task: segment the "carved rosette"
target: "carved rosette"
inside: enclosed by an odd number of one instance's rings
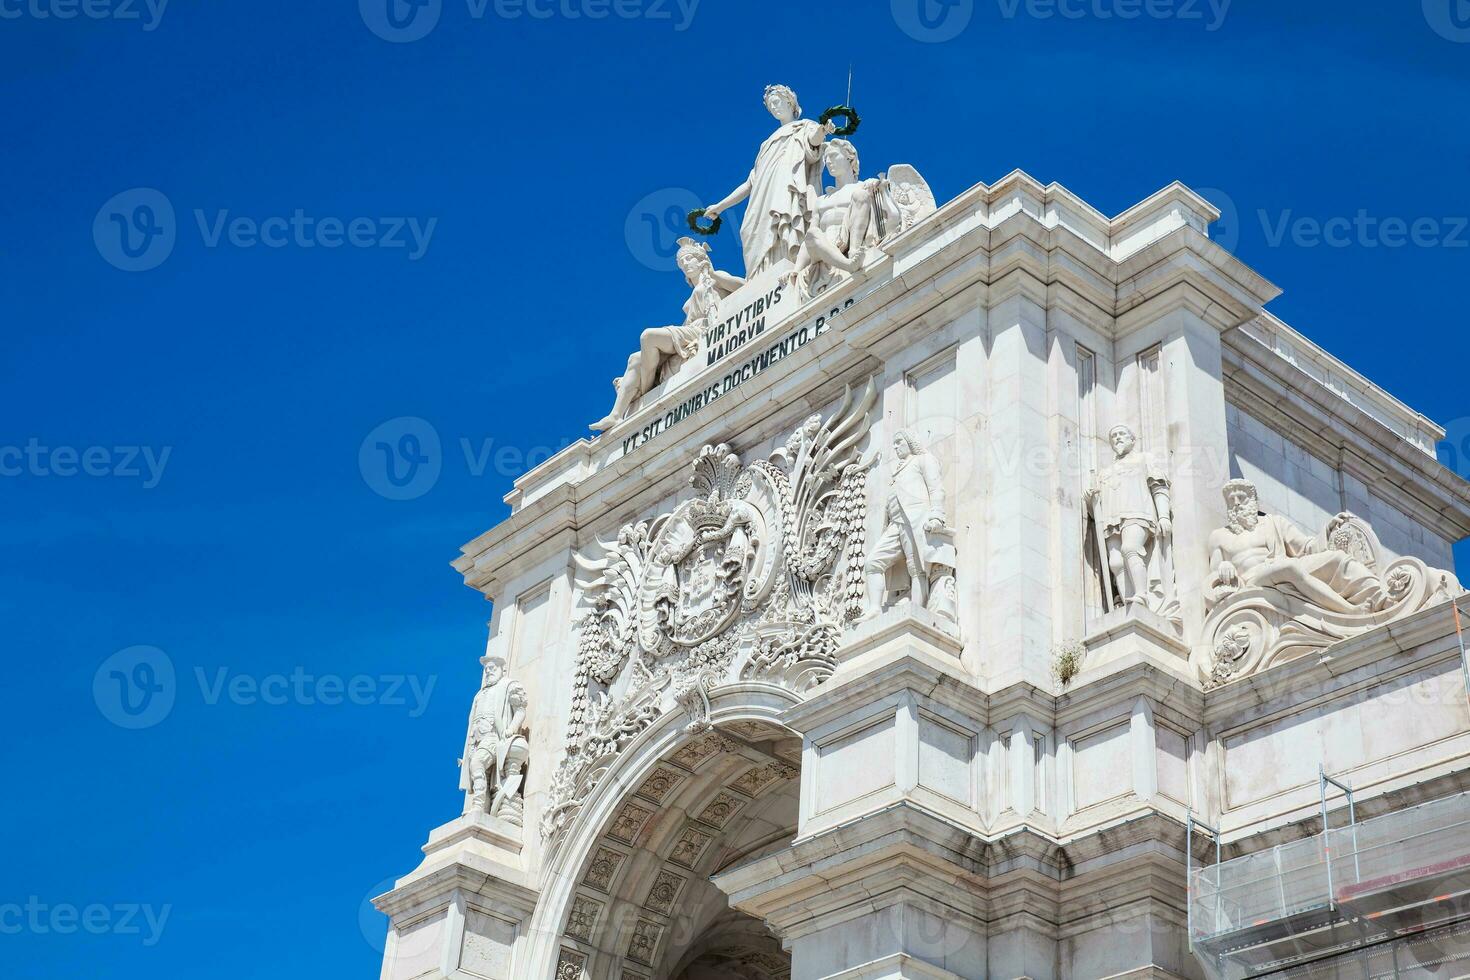
[[[858,450],[870,429],[878,391],[871,380],[860,395],[849,389],[831,417],[812,416],[769,458],[747,466],[725,445],[705,447],[693,465],[691,481],[697,496],[649,522],[626,525],[613,541],[599,542],[600,558],[577,558],[582,609],[567,756],[553,777],[542,834],[558,841],[617,753],[668,711],[682,711],[692,731],[709,727],[711,692],[725,684],[757,678],[803,694],[830,677],[843,631],[860,613],[867,460]]]

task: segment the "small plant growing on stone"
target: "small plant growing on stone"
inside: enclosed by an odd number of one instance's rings
[[[1052,670],[1055,677],[1062,686],[1066,686],[1081,670],[1086,648],[1079,642],[1073,641],[1054,648]]]

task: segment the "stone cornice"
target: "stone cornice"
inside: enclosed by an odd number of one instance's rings
[[[787,940],[831,925],[830,917],[851,913],[854,891],[865,895],[865,907],[919,899],[942,903],[949,912],[988,922],[1026,914],[1052,927],[1095,928],[1099,919],[1130,903],[1167,896],[1183,908],[1184,825],[1176,819],[1145,808],[1136,815],[1068,837],[1055,837],[1028,825],[995,837],[976,833],[910,802],[901,802],[810,837],[798,839],[787,849],[716,875],[715,883],[730,896],[732,905],[778,926]]]
[[[1064,690],[1046,687],[1025,679],[1008,679],[996,688],[970,674],[956,657],[943,653],[956,641],[911,618],[900,618],[879,634],[850,636],[838,654],[840,665],[834,677],[814,692],[808,700],[788,710],[784,720],[796,730],[809,732],[852,710],[852,706],[904,689],[968,715],[983,725],[997,727],[1022,714],[1050,727],[1064,727],[1100,712],[1111,712],[1144,696],[1155,704],[1159,716],[1191,729],[1203,713],[1206,695],[1184,660],[1147,652],[1133,652],[1079,674]],[[881,647],[884,641],[897,641],[869,656],[863,650]],[[906,632],[915,642],[900,642]],[[860,671],[848,677],[850,668]]]
[[[743,441],[761,439],[775,417],[785,418],[792,403],[817,406],[878,363],[867,351],[902,331],[910,342],[943,324],[929,312],[957,301],[992,306],[1018,294],[1042,309],[1057,304],[1102,336],[1120,336],[1182,304],[1224,332],[1255,316],[1278,291],[1182,219],[1169,223],[1170,229],[1128,253],[1122,266],[1088,236],[1090,217],[1073,197],[1054,185],[1046,189],[1018,172],[991,188],[978,185],[887,246],[889,254],[853,279],[813,300],[783,323],[797,324],[856,295],[861,297],[836,328],[811,342],[800,356],[783,360],[720,398],[719,404],[660,437],[659,452],[643,450],[600,464],[609,447],[697,389],[697,381],[663,394],[596,442],[582,440],[518,480],[508,499],[517,509],[502,524],[467,544],[454,564],[471,586],[493,595],[499,568],[526,567],[520,553],[565,529],[581,534],[589,520],[630,519],[640,510],[681,490],[685,463],[704,444],[742,432]],[[1203,202],[1182,188],[1166,188],[1149,207],[1197,206]],[[1087,219],[1069,225],[1044,205],[1049,201]],[[596,501],[595,514],[583,517],[581,503]],[[984,199],[987,221],[975,219]],[[1128,216],[1127,226],[1141,221],[1141,212]],[[541,495],[525,503],[532,488],[541,488]],[[545,488],[550,477],[566,481]]]
[[[1329,464],[1343,468],[1414,519],[1452,542],[1470,534],[1470,484],[1377,420],[1243,330],[1225,335],[1223,365],[1227,399]]]
[[[1329,647],[1323,655],[1300,657],[1215,689],[1206,696],[1202,721],[1226,739],[1238,725],[1254,727],[1271,718],[1297,713],[1317,699],[1342,697],[1342,688],[1383,682],[1386,674],[1407,673],[1459,655],[1451,606],[1447,601]],[[1470,604],[1470,600],[1460,598],[1462,608]],[[1372,676],[1358,676],[1356,672],[1365,672]]]
[[[529,916],[541,894],[519,870],[470,852],[461,852],[450,862],[430,871],[419,871],[400,881],[392,891],[373,899],[374,907],[396,920],[405,915],[418,915],[429,912],[451,900],[454,892],[459,891],[516,912],[518,917]]]

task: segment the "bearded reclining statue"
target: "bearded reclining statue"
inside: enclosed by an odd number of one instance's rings
[[[1313,538],[1283,516],[1261,513],[1256,487],[1247,480],[1230,480],[1223,489],[1230,522],[1210,535],[1211,574],[1204,593],[1209,613],[1194,661],[1207,685],[1217,685],[1264,670],[1275,663],[1298,658],[1463,593],[1454,575],[1407,556],[1380,569],[1380,545],[1368,523],[1346,511],[1331,519],[1319,538]]]

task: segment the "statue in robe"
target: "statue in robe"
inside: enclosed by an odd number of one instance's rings
[[[461,773],[460,788],[467,793],[466,812],[486,813],[516,826],[523,821],[522,780],[530,752],[525,723],[527,693],[524,686],[507,677],[504,660],[486,657],[481,689],[473,703],[464,753],[460,761]]]
[[[609,413],[590,427],[598,432],[606,431],[628,416],[642,396],[699,352],[702,335],[716,322],[716,314],[720,301],[744,284],[744,279],[714,269],[707,246],[687,237],[679,240],[676,262],[691,288],[691,294],[684,304],[685,319],[682,325],[647,329],[641,334],[639,350],[629,357],[624,375],[613,381],[616,392],[615,404]]]
[[[885,529],[864,563],[868,610],[864,618],[871,618],[881,611],[888,569],[901,563],[909,579],[909,601],[952,623],[957,622],[956,554],[953,528],[949,525],[939,459],[926,451],[911,430],[900,430],[892,441],[896,462],[885,506]]]
[[[742,201],[747,202],[740,230],[746,277],[752,277],[781,262],[794,262],[805,237],[809,197],[820,192],[821,151],[824,140],[838,128],[833,122],[823,124],[801,119],[802,110],[794,91],[785,85],[771,85],[765,90],[764,105],[780,125],[763,143],[748,178],[720,202],[705,209],[705,217],[712,219]]]
[[[1323,612],[1345,614],[1375,612],[1392,603],[1380,575],[1347,552],[1322,545],[1286,518],[1260,512],[1257,488],[1248,480],[1230,480],[1223,489],[1229,517],[1228,525],[1212,533],[1209,539],[1212,574],[1205,594],[1212,606],[1240,590],[1258,587],[1273,588],[1292,594]]]

